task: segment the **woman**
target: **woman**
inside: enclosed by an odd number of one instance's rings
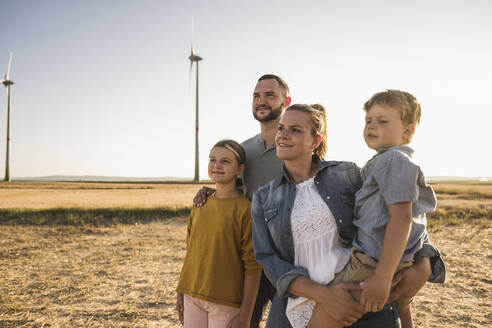
[[[395,306],[387,306],[381,312],[367,314],[360,320],[364,313],[362,306],[354,301],[347,290],[361,288],[357,285],[351,284],[326,285],[348,261],[350,252],[348,248],[354,235],[352,211],[355,193],[362,184],[358,168],[354,163],[333,161],[327,162],[320,160],[326,154],[326,118],[324,108],[320,105],[293,105],[286,110],[279,123],[279,128],[276,138],[277,156],[284,160],[285,165],[281,176],[262,187],[254,194],[252,207],[253,225],[253,243],[257,260],[270,280],[277,287],[277,294],[271,306],[267,327],[290,327],[285,315],[288,300],[294,314],[294,322],[296,310],[310,311],[310,326],[317,327],[323,320],[323,316],[328,315],[343,326],[349,326],[358,321],[354,327],[399,327]]]

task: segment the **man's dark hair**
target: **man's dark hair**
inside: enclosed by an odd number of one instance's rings
[[[272,74],[265,74],[258,79],[258,83],[260,81],[271,79],[276,80],[279,85],[284,92],[284,96],[287,97],[291,96],[290,95],[289,87],[288,86],[286,82],[280,77],[276,75]]]

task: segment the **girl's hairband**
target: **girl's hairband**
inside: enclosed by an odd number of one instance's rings
[[[238,161],[241,165],[242,161],[241,158],[238,153],[233,147],[228,144],[224,144],[224,147],[228,149],[233,152],[236,157],[237,157]]]

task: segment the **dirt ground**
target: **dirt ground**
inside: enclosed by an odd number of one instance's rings
[[[112,227],[68,227],[0,226],[0,327],[179,327],[175,312],[175,289],[184,254],[185,218],[172,218],[162,222],[134,225],[119,225]],[[492,327],[492,281],[489,276],[492,269],[492,227],[482,223],[457,226],[444,226],[430,234],[431,239],[442,252],[448,271],[447,281],[444,285],[427,284],[415,299],[414,306],[416,327]]]
[[[179,217],[146,224],[126,225],[120,224],[109,227],[77,226],[22,226],[0,225],[0,327],[178,327],[175,311],[175,289],[185,251],[185,217]],[[491,217],[451,225],[438,224],[430,233],[431,240],[442,252],[448,271],[446,284],[427,284],[416,297],[414,303],[414,316],[417,327],[492,327],[492,244]],[[109,208],[113,207],[148,208],[159,206],[190,206],[194,194],[202,185],[185,184],[141,183],[14,182],[0,183],[0,209],[9,209],[84,208]],[[438,203],[440,208],[475,208],[490,209],[492,205],[492,183],[447,183],[433,184],[438,193]]]

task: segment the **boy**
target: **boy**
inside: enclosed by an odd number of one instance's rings
[[[435,210],[436,204],[436,197],[431,187],[426,184],[422,170],[410,160],[413,152],[409,145],[420,119],[421,108],[415,97],[406,92],[395,90],[387,90],[374,95],[364,104],[365,118],[364,138],[367,145],[378,152],[361,170],[363,184],[360,190],[356,193],[354,210],[355,214],[354,224],[357,230],[350,262],[335,278],[334,283],[342,281],[361,281],[362,291],[354,291],[352,295],[364,306],[366,312],[375,312],[381,310],[387,301],[390,292],[393,275],[398,271],[411,265],[415,254],[427,238],[425,213]],[[410,304],[411,300],[398,301],[398,309],[403,328],[413,328]]]

